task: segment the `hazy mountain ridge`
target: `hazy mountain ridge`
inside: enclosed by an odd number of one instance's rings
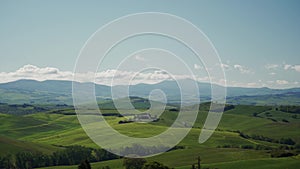
[[[73,104],[72,95],[72,81],[68,81],[48,80],[44,81],[26,80],[19,80],[12,82],[4,83],[0,84],[0,102],[13,104],[32,103],[45,104],[43,103],[56,104]],[[300,104],[299,100],[300,96],[300,88],[283,89],[257,88],[231,87],[227,87],[227,100],[232,104],[239,104],[239,100],[244,100],[240,103],[249,104],[254,104],[258,103],[263,104],[272,104],[276,103],[273,99],[280,98],[279,100],[284,100],[288,103],[290,102],[285,99],[292,98],[290,104]],[[155,89],[159,89],[163,91],[167,97],[169,103],[176,103],[180,102],[180,89],[176,81],[163,81],[156,84],[139,84],[130,86],[129,89],[130,96],[135,96],[148,98],[150,92]],[[111,88],[118,93],[120,93],[119,98],[126,97],[125,93],[120,92],[126,87],[121,85],[112,87],[103,85],[95,84],[95,89],[96,95],[99,100],[107,100],[111,99]],[[210,100],[211,84],[196,82],[198,84],[201,101],[204,102]],[[190,79],[186,79],[178,82],[186,88],[185,93],[192,101],[196,96],[193,90],[188,90],[193,81]],[[271,97],[274,101],[263,103],[259,100],[264,100]],[[217,89],[222,89],[223,86],[212,84]],[[82,83],[74,82],[77,84],[88,84],[86,83]],[[244,101],[248,99],[249,101]],[[263,96],[265,97],[258,97]]]

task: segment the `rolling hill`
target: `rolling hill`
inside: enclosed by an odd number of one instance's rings
[[[178,144],[178,148],[160,155],[148,158],[147,161],[157,161],[162,163],[171,167],[186,169],[190,168],[198,156],[201,156],[203,167],[218,168],[222,169],[231,168],[240,168],[241,164],[245,168],[288,168],[295,169],[300,165],[299,157],[295,155],[299,153],[300,135],[298,128],[300,124],[299,119],[299,114],[284,112],[271,106],[263,106],[237,105],[226,111],[217,129],[210,139],[203,144],[198,144],[198,137],[207,115],[207,103],[201,105],[196,122],[186,137]],[[65,114],[54,111],[48,111],[31,114],[23,115],[0,114],[0,145],[3,155],[9,154],[9,152],[16,153],[21,151],[40,152],[46,154],[63,150],[70,146],[80,145],[89,148],[99,148],[86,134],[81,127],[73,110],[68,107],[62,107],[61,112],[70,112],[69,114]],[[122,124],[117,123],[125,117],[114,116],[118,112],[113,109],[108,109],[104,112],[108,114],[105,119],[114,129],[123,134],[133,137],[150,137],[165,131],[173,123],[177,116],[178,112],[167,110],[162,114],[157,122],[143,123],[130,123]],[[103,161],[92,164],[93,168],[101,168],[107,166],[116,169],[122,169],[122,159],[115,160]],[[276,150],[282,153],[289,152],[294,153],[292,157],[271,157]],[[147,105],[147,100],[134,97],[133,102],[140,106],[145,103]],[[57,166],[49,168],[76,168],[77,164],[72,166]],[[288,138],[292,139],[292,143],[279,141]]]

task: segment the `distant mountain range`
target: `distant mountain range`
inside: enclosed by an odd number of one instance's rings
[[[12,82],[4,83],[0,84],[0,102],[12,104],[21,104],[25,103],[34,104],[72,104],[72,82],[68,81],[46,80],[47,81],[24,80],[20,80]],[[227,102],[233,104],[271,105],[280,104],[289,104],[300,105],[300,88],[283,89],[257,88],[231,87],[227,87]],[[130,92],[130,96],[137,96],[139,97],[148,98],[150,92],[155,89],[159,89],[164,91],[169,103],[180,103],[180,91],[176,81],[164,81],[156,84],[139,84],[130,86],[129,90]],[[95,91],[99,102],[111,99],[111,87],[103,85],[95,84]],[[211,83],[204,83],[196,82],[199,87],[200,98],[201,102],[209,101],[211,96]],[[186,90],[184,94],[192,100],[196,97],[194,91]],[[191,79],[187,79],[179,82],[188,89],[192,81]],[[114,86],[113,89],[120,92],[125,86],[119,85],[121,86]],[[223,86],[212,84],[217,89],[223,88]],[[125,95],[119,94],[119,98],[125,97]]]

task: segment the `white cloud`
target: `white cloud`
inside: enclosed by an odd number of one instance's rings
[[[284,70],[294,70],[298,72],[300,72],[300,65],[294,65],[283,63],[282,65],[274,64],[269,64],[265,65],[265,68],[269,70],[274,70],[280,68]]]
[[[235,64],[234,67],[236,69],[241,73],[244,74],[248,74],[253,73],[251,70],[244,66],[237,64]]]
[[[276,80],[276,83],[280,85],[284,85],[289,84],[289,82],[285,80]]]
[[[265,64],[265,68],[269,70],[271,69],[275,69],[279,67],[279,65],[277,64],[267,64],[266,66]]]
[[[289,64],[285,64],[284,66],[284,70],[287,70],[291,68],[293,66]]]
[[[194,64],[194,69],[198,70],[203,69],[203,67],[197,64]]]
[[[139,61],[146,61],[146,59],[141,56],[137,54],[136,56],[135,54],[135,59]]]
[[[212,77],[204,76],[193,76],[181,74],[174,75],[170,75],[163,71],[156,70],[144,72],[139,72],[109,69],[104,71],[98,72],[92,72],[80,73],[76,74],[77,81],[82,82],[94,82],[98,84],[110,85],[128,85],[128,81],[130,85],[142,83],[152,84],[160,82],[165,80],[184,79],[190,78],[202,82],[210,82],[221,85],[225,85],[225,81],[227,84],[227,86],[250,87],[261,87],[265,86],[279,88],[283,86],[291,86],[296,87],[300,84],[297,82],[289,82],[285,80],[274,80],[276,81],[258,80],[257,82],[237,81],[225,79],[221,79]],[[40,81],[49,80],[67,80],[72,81],[75,73],[68,71],[62,71],[56,68],[50,67],[46,67],[42,68],[32,65],[26,65],[13,72],[0,72],[0,83],[4,83],[21,79],[31,79]],[[240,65],[234,65],[233,68],[237,69],[245,73],[244,67]]]
[[[229,81],[231,82],[227,82],[227,86],[238,87],[244,87],[255,88],[253,87],[257,88],[265,86],[260,82],[245,82],[233,81]]]
[[[181,79],[194,78],[188,75],[169,75],[165,72],[156,70],[151,72],[139,72],[119,70],[111,69],[103,71],[94,73],[96,72],[76,73],[76,80],[80,82],[94,82],[98,84],[111,85],[127,85],[129,81],[131,85],[132,84],[145,83],[151,84],[160,82],[166,80],[172,80],[172,78]],[[24,79],[31,79],[40,81],[49,80],[67,80],[72,81],[74,77],[74,73],[69,71],[61,71],[57,68],[49,67],[42,68],[32,65],[26,65],[13,72],[0,72],[0,83],[4,83],[17,80]]]
[[[99,84],[110,85],[124,85],[131,84],[146,83],[151,84],[160,82],[164,80],[171,80],[172,78],[171,76],[162,71],[144,72],[137,72],[120,70],[116,70],[112,69],[113,70],[108,70],[96,73],[95,76],[95,82]],[[178,75],[176,78],[184,78],[182,77]]]
[[[250,82],[249,84],[248,82],[246,86],[249,87],[260,87],[262,86],[258,83],[254,82]]]
[[[284,70],[294,70],[298,72],[300,72],[300,65],[296,65],[284,64],[283,66]]]
[[[211,79],[207,76],[203,77],[196,77],[195,79],[198,81],[205,82],[209,82]]]
[[[272,72],[268,74],[271,75],[273,76],[277,74],[273,72]]]
[[[30,74],[30,73],[43,75],[44,74],[58,74],[59,72],[60,71],[56,68],[50,67],[40,68],[36,66],[32,65],[26,65],[22,67],[16,71],[16,74],[21,74],[19,75],[26,74]]]
[[[227,64],[221,63],[220,66],[225,70],[229,70],[230,68],[231,67]]]
[[[298,72],[300,72],[300,65],[295,65],[291,67],[293,68],[291,69],[293,69]]]
[[[1,72],[0,75],[0,83],[8,82],[17,80],[22,79],[30,79],[42,81],[45,80],[69,80],[73,78],[73,73],[69,71],[60,71],[56,68],[50,67],[40,68],[36,66],[32,65],[26,65],[13,72]]]

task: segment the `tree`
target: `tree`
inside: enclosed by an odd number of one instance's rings
[[[201,160],[199,155],[197,159],[198,165],[198,169],[202,168],[201,167],[201,162],[200,164]]]
[[[89,162],[87,161],[89,160],[85,160],[83,161],[79,164],[78,169],[91,169],[91,166]]]
[[[197,167],[197,169],[201,169],[201,160],[200,156],[198,156],[197,161],[197,163],[192,164],[192,169],[196,169],[196,165]]]
[[[14,164],[12,160],[12,156],[13,155],[9,154],[8,155],[4,157],[0,157],[0,168],[6,168],[13,169],[17,168]]]
[[[123,162],[123,166],[127,169],[141,169],[146,162],[146,160],[142,158],[124,158]]]

